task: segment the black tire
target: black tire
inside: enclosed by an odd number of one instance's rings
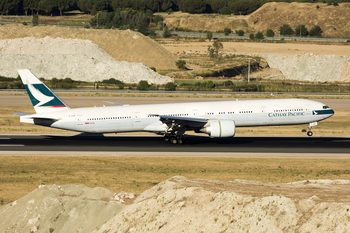
[[[172,138],[171,138],[170,142],[173,144],[177,144],[178,142],[178,140],[174,137]]]
[[[308,136],[312,136],[313,135],[312,131],[308,131],[307,134]]]

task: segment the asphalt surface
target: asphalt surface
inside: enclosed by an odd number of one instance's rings
[[[132,136],[122,136],[74,135],[70,136],[64,135],[57,135],[53,136],[43,135],[0,135],[0,152],[9,151],[27,152],[32,151],[65,152],[69,151],[102,152],[161,152],[165,154],[168,152],[178,152],[179,154],[188,152],[207,153],[218,153],[227,152],[232,153],[236,152],[255,153],[298,153],[301,155],[310,153],[315,154],[350,154],[350,138],[334,137],[244,137],[222,138],[210,138],[206,136],[186,136],[186,144],[178,145],[174,145],[169,142],[165,142],[162,136],[142,136],[138,135]]]

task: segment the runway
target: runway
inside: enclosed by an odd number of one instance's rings
[[[337,154],[341,157],[350,157],[350,138],[336,137],[244,137],[222,138],[210,138],[206,136],[187,136],[187,143],[180,145],[174,145],[169,142],[165,142],[162,136],[155,135],[147,136],[141,135],[129,136],[131,135],[124,136],[121,134],[117,136],[57,135],[50,136],[46,135],[0,135],[0,154],[5,154],[11,152],[10,154],[34,152],[48,153],[55,152],[80,152],[84,153],[119,152],[132,152],[135,154],[148,152],[149,155],[155,154],[170,155],[184,155],[188,153],[214,156],[218,154],[226,153],[227,155],[237,153],[265,154],[295,154],[297,157],[310,155],[315,156],[319,155],[323,157],[329,154]]]

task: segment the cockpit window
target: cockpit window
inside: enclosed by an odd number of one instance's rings
[[[325,105],[324,107],[323,105],[323,109],[328,109],[329,107]]]

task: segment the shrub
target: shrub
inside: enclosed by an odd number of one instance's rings
[[[155,67],[151,67],[149,68],[156,72],[156,68]]]
[[[281,35],[293,35],[294,33],[293,29],[291,28],[289,24],[283,24],[285,25],[281,26],[279,30]]]
[[[295,30],[295,35],[297,36],[301,36],[299,35],[303,36],[307,36],[309,33],[306,27],[304,26],[306,25],[300,25],[298,26],[297,26]]]
[[[137,88],[139,90],[148,90],[149,89],[149,85],[147,81],[146,80],[142,80],[138,83]]]
[[[206,84],[206,88],[212,89],[213,87],[214,89],[215,83],[214,85],[213,81],[208,81]]]
[[[257,34],[256,32],[255,38],[258,39],[264,39],[263,33],[259,32]]]
[[[339,6],[338,2],[334,1],[336,2],[333,2],[333,6]]]
[[[123,82],[115,79],[113,78],[111,78],[107,80],[102,80],[102,83],[107,84],[114,84],[118,85],[119,84],[123,84]],[[53,78],[52,81],[54,80]]]
[[[266,36],[269,37],[274,37],[275,34],[273,30],[271,29],[267,29],[266,32]]]
[[[186,61],[182,60],[178,60],[177,62],[176,60],[176,66],[180,69],[186,69],[186,65],[185,67],[186,63]]]
[[[321,28],[319,28],[321,27],[317,25],[315,26],[310,30],[309,34],[310,36],[321,37],[323,32]]]
[[[172,34],[169,30],[167,26],[165,26],[163,33],[163,37],[166,38],[168,38],[172,36]]]
[[[250,33],[249,36],[250,39],[253,40],[255,39],[255,35],[252,33]]]
[[[37,26],[39,23],[39,18],[38,14],[34,14],[32,18],[32,22],[33,26]]]
[[[239,36],[244,36],[244,31],[242,30],[238,30],[237,32],[236,30],[236,34]]]
[[[227,87],[232,86],[234,85],[232,81],[228,80],[228,81],[223,82],[223,86]]]
[[[213,37],[213,33],[211,31],[207,31],[206,36],[206,37],[210,42]]]
[[[316,7],[318,10],[320,8],[318,4]]]
[[[170,91],[175,91],[176,89],[176,84],[172,82],[168,82],[167,84],[166,82],[165,89],[165,90]]]
[[[25,26],[29,25],[26,23],[28,22],[26,22],[21,23]]]
[[[224,33],[226,36],[230,34],[231,33],[231,29],[227,27],[224,29]]]

